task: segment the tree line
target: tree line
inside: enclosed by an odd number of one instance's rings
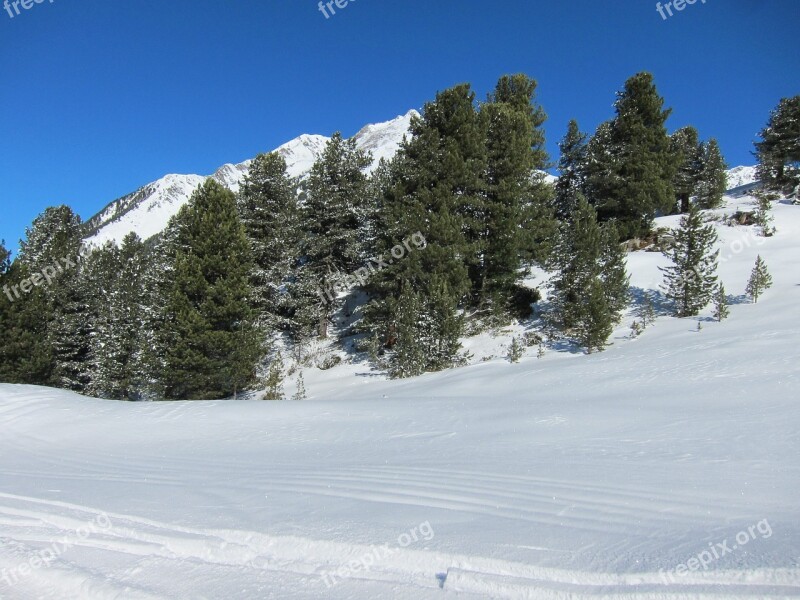
[[[294,348],[331,335],[334,315],[343,310],[360,314],[341,336],[353,336],[373,364],[393,377],[409,377],[462,364],[466,359],[460,343],[467,332],[530,317],[541,294],[522,283],[534,264],[554,271],[548,316],[560,333],[590,351],[602,350],[630,300],[623,241],[651,236],[655,216],[683,212],[692,240],[678,238],[675,248],[692,247],[693,256],[673,255],[680,271],[667,286],[678,315],[694,314],[712,299],[708,281],[688,281],[685,270],[700,273],[713,262],[705,250],[697,256],[695,238],[708,250],[712,241],[699,220],[699,209],[719,207],[725,187],[725,163],[715,139],[701,141],[695,128],[685,126],[669,136],[665,124],[669,114],[650,74],[641,72],[627,81],[617,97],[614,117],[589,136],[572,120],[560,147],[558,183],[548,184],[543,172],[552,166],[545,148],[545,112],[536,99],[537,82],[523,74],[503,76],[483,103],[467,83],[437,93],[414,119],[397,155],[366,174],[372,158],[337,132],[305,178],[290,178],[285,160],[276,153],[258,155],[236,194],[209,178],[159,235],[145,242],[132,232],[122,242],[85,251],[83,222],[67,205],[48,208],[30,226],[14,260],[0,243],[0,287],[15,286],[65,256],[78,257],[76,266],[18,298],[0,294],[0,381],[54,386],[111,399],[223,399],[264,384],[263,374],[274,392],[280,375],[277,341]],[[341,273],[351,273],[416,232],[425,238],[425,246],[373,273],[366,284],[323,302],[319,291],[336,287]],[[782,143],[786,128],[772,123],[758,150],[777,185],[785,186],[798,173]]]

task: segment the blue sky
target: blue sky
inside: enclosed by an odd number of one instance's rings
[[[752,141],[781,97],[800,94],[800,1],[789,0],[700,0],[664,21],[651,0],[572,0],[565,2],[533,0],[356,0],[326,21],[315,0],[46,0],[12,18],[0,8],[0,235],[13,249],[33,218],[49,205],[67,203],[86,219],[114,199],[170,172],[209,174],[222,164],[246,159],[304,133],[353,135],[365,123],[387,120],[434,97],[436,91],[467,80],[483,100],[501,74],[524,71],[539,81],[539,100],[550,117],[545,127],[552,157],[571,117],[587,131],[612,115],[614,95],[628,77],[641,70],[650,70],[673,112],[670,129],[693,123],[704,137],[717,136],[730,165],[752,164]]]

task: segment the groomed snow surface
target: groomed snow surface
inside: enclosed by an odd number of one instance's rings
[[[800,596],[800,323],[800,208],[784,202],[775,207],[777,235],[768,239],[755,236],[752,228],[720,225],[721,277],[734,300],[730,319],[720,324],[708,317],[678,319],[663,315],[635,341],[627,338],[632,316],[622,322],[606,352],[587,356],[569,347],[551,347],[540,360],[535,347],[516,365],[501,356],[460,369],[401,382],[388,381],[361,363],[305,373],[310,399],[302,402],[243,401],[144,403],[102,401],[44,388],[0,384],[0,598],[239,599],[607,598],[678,599],[780,598]],[[637,300],[645,289],[658,290],[663,256],[641,251],[628,258]],[[754,305],[740,297],[758,252],[769,266],[775,285]],[[721,214],[753,201],[736,199]]]

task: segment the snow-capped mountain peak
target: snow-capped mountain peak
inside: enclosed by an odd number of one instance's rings
[[[208,177],[194,174],[170,174],[112,202],[88,221],[89,233],[87,243],[98,246],[110,241],[119,244],[128,233],[135,232],[143,239],[148,239],[161,232],[170,220],[189,199],[194,191]],[[378,165],[381,159],[389,159],[394,156],[408,130],[412,117],[418,113],[412,110],[387,122],[364,126],[354,137],[359,148],[372,154],[373,163],[366,169],[369,173]],[[320,135],[304,134],[274,149],[286,160],[288,174],[293,177],[303,177],[308,173],[316,160],[322,153],[330,138]],[[237,164],[229,163],[218,168],[211,177],[233,191],[237,192],[252,163],[252,158]]]

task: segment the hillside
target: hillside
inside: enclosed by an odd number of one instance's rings
[[[707,309],[699,318],[677,319],[664,314],[636,340],[629,339],[630,313],[614,333],[608,351],[588,356],[568,346],[550,345],[542,359],[532,347],[518,365],[503,357],[511,334],[538,327],[536,321],[464,341],[474,355],[471,366],[403,381],[388,381],[359,362],[306,372],[307,402],[122,403],[96,400],[46,388],[0,385],[0,473],[0,598],[292,598],[629,599],[787,598],[800,596],[800,475],[798,326],[800,209],[784,201],[775,206],[776,236],[759,238],[753,228],[718,223],[721,278],[734,298],[730,319],[716,324]],[[637,302],[646,290],[657,293],[665,260],[659,253],[637,252],[627,258]],[[744,287],[757,253],[766,260],[775,284],[755,305],[743,298]],[[56,539],[64,540],[42,566],[19,570]],[[754,201],[738,197],[714,213],[718,218]],[[667,217],[656,225],[675,226],[678,217]],[[530,283],[541,283],[548,274],[538,272]]]

